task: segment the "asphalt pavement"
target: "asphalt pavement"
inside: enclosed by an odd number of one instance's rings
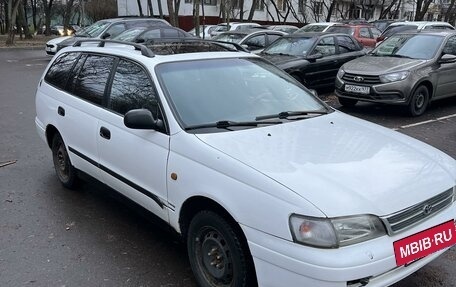
[[[50,59],[42,50],[0,50],[0,286],[196,286],[187,258],[185,248],[174,235],[159,225],[145,212],[125,204],[123,199],[104,186],[91,182],[85,183],[75,191],[64,190],[54,174],[50,150],[37,135],[34,122],[35,112],[34,96],[39,79]],[[349,109],[341,108],[345,112],[385,126],[427,142],[456,158],[456,98],[434,103],[427,114],[418,118],[407,118],[401,108],[369,104],[361,104]],[[456,286],[456,247],[411,276],[394,285],[396,287],[413,287]],[[333,95],[322,95],[322,99],[336,108],[340,108]]]

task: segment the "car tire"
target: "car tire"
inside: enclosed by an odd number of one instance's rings
[[[205,287],[227,286],[240,287],[253,286],[251,281],[252,269],[251,257],[247,247],[238,231],[224,218],[213,211],[205,210],[196,214],[191,221],[188,229],[187,240],[188,255],[192,270],[195,276],[198,286]]]
[[[58,178],[64,187],[71,189],[75,188],[77,186],[78,182],[77,170],[71,163],[65,144],[61,136],[58,133],[54,135],[52,142],[52,151],[54,167]]]
[[[415,117],[418,116],[422,115],[426,110],[428,106],[429,102],[429,91],[427,87],[423,85],[419,85],[414,91],[410,100],[410,102],[408,106],[408,111],[410,115]]]
[[[338,97],[338,100],[341,105],[347,107],[352,107],[356,105],[358,101],[359,100],[353,99]]]

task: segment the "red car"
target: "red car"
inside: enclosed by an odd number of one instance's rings
[[[346,25],[348,24],[338,24],[332,26],[328,28],[327,32],[338,33],[342,33],[351,35],[361,43],[365,47],[369,47],[374,48],[376,44],[376,39],[381,35],[381,31],[376,28],[372,25],[366,24]]]

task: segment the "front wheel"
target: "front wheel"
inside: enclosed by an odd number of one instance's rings
[[[211,211],[205,210],[196,214],[192,220],[188,229],[187,244],[189,260],[194,274],[199,286],[206,287],[242,287],[253,286],[249,276],[252,276],[252,266],[250,254],[239,233],[228,221],[216,213]]]
[[[68,154],[63,140],[59,134],[57,134],[53,137],[52,144],[52,151],[54,167],[59,180],[64,187],[72,189],[72,188],[76,187],[78,181],[76,169],[72,165]]]
[[[408,108],[409,114],[412,116],[419,116],[423,114],[427,108],[427,107],[429,103],[429,91],[427,87],[423,85],[420,85],[414,92],[411,98]]]

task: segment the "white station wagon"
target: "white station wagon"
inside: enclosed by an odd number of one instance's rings
[[[178,232],[187,245],[190,263],[199,286],[307,286],[318,287],[387,286],[411,274],[439,256],[455,243],[455,205],[456,161],[434,148],[402,134],[344,114],[329,107],[286,73],[259,57],[208,42],[169,43],[161,47],[132,44],[135,48],[117,47],[100,39],[100,46],[69,47],[57,53],[40,79],[36,95],[36,125],[38,133],[51,149],[57,176],[65,187],[74,188],[81,173],[87,174],[111,187],[156,215]]]

